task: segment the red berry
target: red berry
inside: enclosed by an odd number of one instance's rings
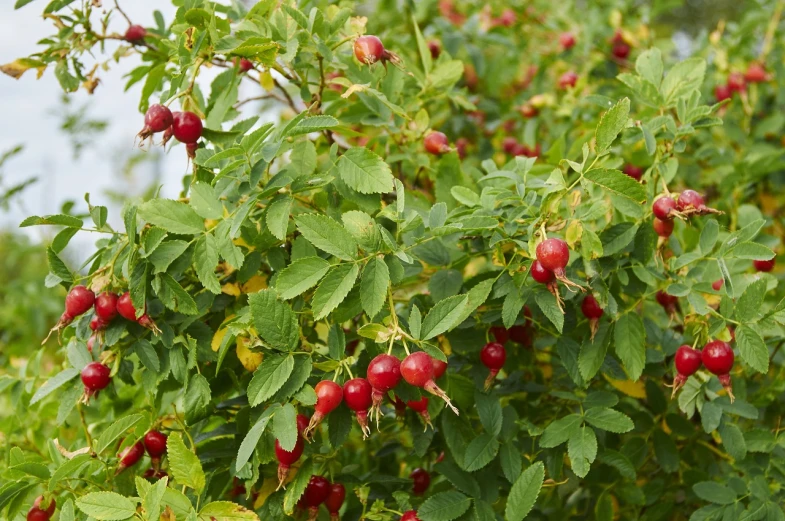
[[[573,71],[568,71],[563,74],[559,79],[558,84],[561,89],[565,89],[575,87],[576,83],[577,85],[578,75]]]
[[[545,268],[539,260],[535,260],[532,264],[530,271],[533,279],[537,282],[544,284],[548,284],[554,281],[555,279],[553,272]]]
[[[310,420],[309,424],[303,434],[304,437],[308,438],[310,433],[320,424],[324,417],[338,407],[342,401],[343,397],[343,392],[341,386],[334,382],[329,380],[323,380],[316,384],[315,389],[317,400],[314,413]]]
[[[503,139],[502,144],[502,148],[506,154],[515,154],[516,150],[519,146],[517,140],[513,137],[508,136]]]
[[[654,218],[653,223],[653,227],[658,236],[666,238],[672,234],[674,228],[674,224],[673,220],[661,220],[657,218]]]
[[[632,178],[638,181],[640,181],[643,173],[643,169],[637,166],[630,164],[626,164],[623,168],[623,173]]]
[[[413,410],[421,414],[427,411],[429,400],[428,396],[424,396],[419,400],[410,400],[406,402],[406,405]]]
[[[450,151],[449,142],[447,137],[444,133],[436,131],[432,131],[425,137],[423,142],[426,150],[428,152],[435,155],[440,155]]]
[[[681,345],[678,349],[675,356],[674,361],[677,374],[674,379],[672,397],[675,395],[678,390],[682,387],[689,377],[700,369],[702,362],[702,356],[701,352],[694,349],[688,345]]]
[[[441,45],[439,41],[435,40],[430,40],[427,44],[431,55],[433,59],[438,59],[441,53]]]
[[[732,72],[728,77],[727,85],[729,90],[732,92],[742,92],[746,90],[746,84],[745,79],[743,74],[739,72]]]
[[[705,208],[705,201],[702,195],[694,190],[688,189],[680,193],[677,202],[677,210],[682,211],[689,209],[694,209],[699,211]]]
[[[153,479],[158,480],[168,476],[166,472],[161,470],[157,470],[152,467],[146,470],[143,474],[143,478],[148,479]]]
[[[498,343],[493,342],[487,344],[481,349],[480,356],[481,361],[489,370],[489,375],[485,382],[486,391],[491,386],[498,373],[505,363],[506,357],[506,351],[503,345]]]
[[[145,452],[144,445],[140,442],[136,442],[135,444],[125,449],[118,455],[119,462],[117,473],[121,472],[126,468],[133,466],[141,459]]]
[[[281,446],[279,440],[275,440],[275,455],[279,463],[278,468],[277,475],[279,483],[278,488],[282,487],[289,473],[290,467],[300,459],[304,450],[304,442],[302,437],[298,433],[298,437],[294,447],[291,451],[284,450]]]
[[[732,97],[732,93],[730,89],[727,85],[721,84],[715,86],[714,91],[715,98],[718,103],[731,98]]]
[[[430,475],[425,469],[419,468],[415,468],[411,473],[409,477],[413,480],[413,493],[418,496],[423,494],[428,488],[431,480]]]
[[[565,32],[559,35],[559,41],[564,51],[571,49],[575,44],[576,40],[573,34],[569,32]]]
[[[596,320],[600,319],[604,315],[604,311],[599,304],[593,295],[589,294],[583,300],[581,306],[581,310],[585,317],[591,320]]]
[[[81,372],[81,379],[85,388],[85,394],[84,401],[101,390],[105,389],[110,384],[110,368],[99,362],[91,362],[84,367]]]
[[[457,409],[453,407],[449,398],[434,382],[434,372],[433,359],[426,352],[418,351],[407,356],[400,365],[400,371],[402,376],[406,382],[413,386],[423,388],[427,391],[444,399],[448,406],[457,414]]]
[[[612,50],[612,55],[618,59],[623,60],[627,58],[630,53],[630,46],[625,43],[620,42],[613,45]]]
[[[506,8],[498,18],[494,20],[494,25],[506,27],[511,27],[515,22],[517,17],[515,13],[512,9]]]
[[[374,393],[380,393],[379,400],[381,400],[384,394],[396,387],[400,381],[401,377],[400,368],[400,362],[396,357],[386,354],[380,354],[371,361],[367,369],[366,377],[373,389]],[[374,403],[376,403],[376,397],[374,397]]]
[[[93,317],[90,322],[89,326],[92,331],[97,331],[106,327],[106,324],[102,321],[96,316],[93,316]]]
[[[415,510],[410,510],[406,512],[405,512],[400,519],[400,521],[420,521]]]
[[[169,108],[160,104],[153,104],[148,109],[145,115],[144,122],[144,127],[137,136],[141,139],[145,139],[156,133],[164,131],[170,128],[173,123],[173,115]]]
[[[117,314],[117,305],[118,297],[115,293],[109,292],[103,292],[97,296],[94,303],[95,313],[101,322],[108,324]]]
[[[777,258],[773,258],[769,260],[757,260],[753,261],[753,265],[758,272],[768,272],[772,271],[775,265],[776,259]]]
[[[198,142],[194,142],[192,143],[186,143],[185,148],[186,148],[187,156],[191,159],[195,159],[196,155],[196,151],[197,151],[199,147],[199,143]]]
[[[715,340],[705,345],[702,351],[702,361],[704,366],[712,373],[718,376],[719,380],[723,387],[727,392],[731,402],[734,402],[730,372],[733,367],[735,356],[729,344],[723,341]]]
[[[761,64],[757,63],[750,63],[744,76],[745,81],[749,83],[758,83],[767,81],[768,77],[765,68]]]
[[[160,458],[167,450],[167,436],[158,431],[152,430],[145,434],[143,441],[148,454],[152,458]]]
[[[652,208],[654,216],[658,219],[663,220],[671,220],[673,217],[672,212],[676,211],[677,203],[670,196],[663,196],[654,201]]]
[[[455,143],[455,147],[459,156],[459,158],[463,159],[466,157],[469,144],[469,140],[462,137],[457,139]]]
[[[537,259],[544,268],[553,272],[559,277],[559,271],[563,271],[569,261],[569,248],[566,242],[560,239],[552,238],[543,241],[537,245],[536,252]]]
[[[154,321],[145,313],[137,319],[136,316],[136,310],[133,305],[129,292],[125,292],[117,301],[117,310],[120,315],[128,320],[139,323],[142,326],[153,331],[157,335],[160,331]]]
[[[509,339],[509,333],[507,329],[502,326],[493,326],[490,328],[490,332],[498,343],[502,344],[506,343]]]
[[[438,380],[445,373],[449,363],[442,361],[432,357],[432,361],[434,369],[434,380]]]
[[[655,297],[657,301],[668,313],[673,313],[676,309],[677,304],[678,306],[678,298],[674,296],[668,294],[661,290],[656,293]]]
[[[249,60],[246,58],[241,58],[239,62],[239,70],[242,72],[247,72],[253,69],[254,67],[253,63]]]
[[[335,483],[331,485],[329,494],[324,502],[327,509],[331,516],[331,518],[337,516],[338,513],[345,499],[346,493],[345,486],[339,483]]]
[[[307,427],[309,422],[309,418],[306,415],[302,414],[298,414],[297,417],[297,425],[298,433],[302,434],[305,430]]]
[[[143,26],[137,25],[132,25],[128,27],[124,36],[124,39],[129,42],[135,44],[143,42],[146,35],[146,30]]]
[[[371,35],[365,35],[357,38],[354,42],[354,53],[356,58],[362,63],[371,65],[384,58],[385,54],[385,50],[382,42],[378,37]]]
[[[724,284],[724,279],[718,279],[712,283],[712,288],[716,291],[720,291]]]
[[[56,508],[56,501],[52,498],[50,501],[49,506],[45,509],[41,509],[41,504],[44,499],[42,495],[35,498],[33,505],[27,513],[27,521],[48,521],[54,513]]]
[[[354,378],[345,383],[343,389],[343,396],[349,409],[355,411],[356,418],[362,429],[364,437],[367,437],[370,433],[367,420],[369,408],[373,405],[372,394],[372,385],[364,378]]]
[[[322,476],[312,475],[303,495],[305,501],[305,505],[311,508],[316,508],[324,502],[330,494],[331,486],[329,481]]]
[[[522,345],[529,348],[532,344],[532,337],[530,333],[529,325],[514,325],[509,329],[509,333],[510,339],[514,342]]]
[[[202,134],[203,126],[201,119],[194,113],[187,110],[182,112],[177,112],[173,117],[172,124],[174,137],[183,143],[196,143]]]
[[[72,321],[76,317],[81,315],[90,309],[93,305],[95,301],[95,294],[83,285],[77,285],[70,290],[65,300],[65,310],[61,318],[61,323],[64,319],[68,319],[66,325]]]

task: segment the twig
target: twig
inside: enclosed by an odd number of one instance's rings
[[[133,25],[131,20],[119,5],[118,0],[115,0],[114,3],[116,8],[125,19],[128,23],[129,25]]]

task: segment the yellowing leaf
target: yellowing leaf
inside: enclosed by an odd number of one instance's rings
[[[245,369],[251,372],[256,370],[263,360],[263,355],[264,354],[252,351],[249,347],[250,341],[248,338],[238,337],[236,343],[236,353],[238,357]]]
[[[242,293],[240,286],[236,283],[226,283],[221,288],[222,293],[237,297]]]
[[[254,293],[259,291],[268,287],[267,282],[266,276],[255,275],[240,287],[243,293]]]
[[[255,511],[262,507],[265,503],[268,497],[276,491],[278,484],[276,479],[269,477],[264,479],[263,483],[258,492],[253,507]],[[291,469],[290,474],[293,474],[294,469]],[[287,482],[289,477],[287,476]]]
[[[215,352],[219,351],[222,342],[226,334],[227,330],[223,325],[215,332],[211,342],[211,349]],[[232,314],[223,319],[225,323],[236,315]]]
[[[635,398],[646,399],[646,393],[643,381],[621,380],[616,380],[605,376],[606,379],[613,387],[627,395]]]
[[[269,70],[265,69],[259,73],[259,80],[260,84],[265,90],[269,92],[273,90],[274,86],[274,80]]]

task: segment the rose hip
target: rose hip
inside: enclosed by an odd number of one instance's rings
[[[654,229],[658,236],[663,238],[667,238],[671,236],[674,228],[674,224],[673,220],[661,220],[655,217],[652,224]]]
[[[118,455],[119,461],[118,467],[116,471],[117,475],[127,468],[136,464],[143,456],[145,451],[144,446],[141,442],[136,442],[135,444],[125,449]]]
[[[165,454],[167,450],[167,436],[160,432],[152,429],[151,431],[147,432],[143,439],[144,446],[148,454],[152,459],[159,458]]]
[[[686,382],[688,378],[700,369],[702,362],[702,356],[700,351],[694,349],[688,345],[683,345],[678,348],[675,356],[674,361],[677,374],[673,382],[672,399],[676,393]]]
[[[281,446],[279,440],[275,440],[275,455],[279,463],[277,472],[278,484],[277,490],[283,487],[284,489],[284,483],[289,473],[290,467],[300,459],[304,450],[304,444],[303,439],[298,432],[297,440],[294,447],[291,451],[284,450]]]
[[[321,476],[312,475],[308,484],[302,496],[305,506],[309,508],[309,521],[317,519],[319,506],[329,497],[331,488],[330,482],[325,478]]]
[[[125,292],[117,301],[117,312],[124,318],[131,321],[136,322],[140,325],[152,331],[156,335],[160,334],[160,330],[152,319],[144,312],[138,319],[137,316],[137,311],[133,305],[129,292]]]
[[[629,164],[625,164],[623,168],[623,173],[628,176],[636,180],[636,181],[640,181],[643,173],[643,169],[635,165]]]
[[[363,438],[370,436],[370,429],[368,425],[368,411],[373,402],[372,397],[372,385],[364,378],[354,378],[345,383],[343,389],[343,397],[348,407],[355,412],[356,417],[363,433]]]
[[[385,64],[388,60],[397,65],[401,62],[400,58],[395,54],[385,49],[382,42],[377,36],[371,35],[366,35],[357,38],[354,42],[354,56],[363,64],[371,65],[379,61]]]
[[[672,219],[678,210],[677,209],[677,203],[670,196],[663,196],[654,201],[652,208],[653,213],[656,218],[664,221]]]
[[[450,151],[449,141],[447,137],[443,132],[433,131],[426,135],[423,142],[426,150],[428,152],[435,155],[440,155]]]
[[[194,113],[187,110],[182,112],[177,112],[173,117],[172,121],[173,135],[179,141],[187,144],[192,143],[196,143],[202,134],[203,126],[201,119]]]
[[[576,44],[576,40],[574,35],[570,32],[565,32],[560,34],[559,41],[564,51],[570,50]]]
[[[146,35],[146,30],[143,26],[139,25],[130,25],[124,34],[124,38],[126,41],[135,45],[143,42]]]
[[[420,521],[420,520],[417,516],[417,511],[413,510],[409,510],[404,513],[400,519],[400,521]]]
[[[314,389],[317,396],[317,400],[314,413],[310,420],[308,427],[304,431],[303,436],[308,440],[310,435],[323,419],[327,415],[341,404],[343,397],[343,392],[341,386],[334,382],[329,380],[323,380],[316,384]]]
[[[99,362],[91,362],[84,367],[81,372],[81,379],[84,385],[84,394],[81,401],[86,404],[92,396],[97,395],[98,392],[106,388],[109,384],[111,380],[110,375],[110,369],[105,365]]]
[[[345,499],[346,492],[344,485],[337,483],[332,483],[329,494],[324,502],[332,521],[337,521],[339,511]]]
[[[77,285],[70,290],[65,299],[65,309],[58,322],[51,330],[42,343],[42,346],[48,340],[52,332],[57,331],[58,333],[72,322],[76,317],[81,315],[90,309],[93,305],[95,301],[95,294],[83,285]]]
[[[727,392],[730,399],[731,403],[735,400],[732,391],[732,385],[730,376],[730,372],[734,364],[735,356],[729,344],[719,340],[715,340],[705,345],[702,351],[702,361],[704,366],[712,373],[718,376],[720,382]]]
[[[371,361],[367,369],[366,377],[372,388],[372,402],[371,415],[376,414],[377,429],[381,413],[381,405],[386,394],[397,386],[401,379],[400,362],[396,357],[386,354],[380,354]]]
[[[493,342],[487,344],[481,349],[480,356],[481,361],[489,370],[489,375],[485,382],[485,390],[488,390],[506,361],[506,351],[503,345],[498,343]]]
[[[117,309],[118,295],[112,292],[104,292],[95,297],[94,307],[96,316],[102,323],[107,324],[115,318],[117,314]]]
[[[569,88],[573,88],[577,84],[578,76],[573,70],[566,72],[559,78],[558,83],[559,88],[565,90]]]
[[[406,357],[400,365],[400,372],[405,381],[411,385],[422,388],[431,393],[442,398],[455,414],[458,414],[458,410],[453,406],[449,398],[444,391],[437,386],[434,381],[434,369],[432,359],[427,353],[421,351],[413,353]]]
[[[411,473],[409,477],[413,480],[413,486],[412,490],[414,495],[418,496],[423,495],[428,488],[430,484],[431,480],[430,475],[425,469],[421,468],[415,468]]]
[[[153,104],[148,109],[145,115],[143,129],[136,135],[142,140],[150,137],[155,133],[161,132],[170,128],[173,123],[173,115],[169,108],[160,104]]]
[[[429,400],[427,396],[423,396],[420,400],[410,400],[406,402],[407,406],[419,414],[425,424],[425,430],[426,432],[428,427],[433,428],[430,415],[428,411],[428,406]]]
[[[546,269],[539,260],[535,260],[532,264],[530,271],[533,279],[537,282],[544,284],[552,283],[555,279],[554,273],[550,270]]]
[[[769,260],[757,260],[753,261],[753,265],[755,269],[759,272],[768,272],[772,271],[774,267],[776,262],[776,258],[773,258]]]

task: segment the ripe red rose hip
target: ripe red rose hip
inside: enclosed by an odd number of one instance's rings
[[[425,431],[429,427],[433,428],[430,415],[428,411],[429,398],[427,396],[423,396],[420,400],[410,400],[406,402],[407,406],[419,414],[425,424]]]
[[[676,392],[685,384],[688,378],[700,369],[702,362],[702,355],[700,351],[694,349],[688,345],[683,345],[678,348],[674,360],[674,362],[677,374],[673,382],[673,388],[672,397],[675,396]]]
[[[565,90],[573,87],[577,84],[578,76],[574,71],[568,71],[563,74],[559,79],[558,84],[560,88]]]
[[[602,309],[597,301],[593,295],[589,294],[584,298],[582,302],[581,307],[582,312],[587,319],[592,319],[596,320],[601,318],[604,314],[604,310]]]
[[[576,41],[575,36],[570,32],[565,32],[559,35],[559,41],[564,51],[571,49],[575,45]]]
[[[111,292],[103,292],[97,296],[94,303],[95,313],[101,322],[107,324],[117,316],[117,309],[118,295]]]
[[[421,468],[415,468],[411,473],[409,477],[413,480],[413,494],[418,496],[424,494],[428,488],[430,484],[431,480],[430,474],[425,469]]]
[[[672,296],[661,290],[656,293],[655,297],[657,301],[665,310],[668,314],[672,315],[676,311],[678,304],[678,297]]]
[[[325,416],[339,406],[343,398],[343,392],[341,386],[334,382],[327,380],[323,380],[316,384],[314,389],[317,396],[317,400],[314,413],[310,420],[309,424],[303,434],[306,439],[321,422]]]
[[[175,113],[172,120],[173,136],[179,141],[187,144],[192,143],[196,143],[202,134],[203,126],[201,119],[195,113],[188,111],[184,111]]]
[[[370,429],[368,425],[368,409],[373,405],[372,392],[372,385],[364,378],[354,378],[345,383],[343,389],[343,397],[347,405],[355,414],[358,422],[363,432],[363,439],[370,435]]]
[[[536,250],[537,261],[546,269],[555,273],[565,268],[569,261],[569,248],[566,242],[560,239],[552,238],[543,241],[537,245]]]
[[[629,164],[625,164],[623,168],[623,173],[632,178],[638,181],[640,181],[643,173],[643,169],[635,165]]]
[[[670,196],[663,196],[654,201],[652,208],[653,213],[656,218],[662,220],[671,220],[674,216],[675,212],[677,212],[677,203]]]
[[[430,53],[433,59],[437,59],[441,53],[441,45],[439,41],[435,40],[430,40],[427,45]]]
[[[716,291],[720,291],[724,284],[724,278],[723,280],[722,278],[717,280],[712,283],[712,288]]]
[[[658,236],[666,238],[671,236],[674,228],[674,224],[673,220],[661,220],[655,217],[653,220],[653,227]]]
[[[435,358],[432,358],[434,369],[434,380],[438,380],[445,373],[449,363],[441,361]]]
[[[714,87],[714,94],[715,98],[718,103],[731,98],[732,97],[732,93],[730,89],[727,85],[721,84]]]
[[[377,36],[369,35],[365,35],[357,38],[354,42],[354,53],[356,58],[362,63],[370,65],[373,64],[382,59],[385,51],[382,41]]]
[[[516,325],[512,326],[509,330],[509,334],[510,340],[521,345],[525,347],[531,347],[532,343],[532,338],[531,329],[527,321],[527,325]]]
[[[87,403],[91,397],[107,387],[110,382],[110,369],[105,365],[99,362],[91,362],[84,367],[81,372],[81,379],[85,389],[82,402]]]
[[[420,521],[420,520],[417,516],[417,511],[413,510],[408,510],[410,511],[405,512],[400,519],[400,521]]]
[[[367,369],[366,378],[372,387],[372,403],[371,413],[376,415],[377,429],[381,413],[381,405],[386,394],[397,386],[401,379],[400,362],[396,357],[386,354],[379,354],[370,363]]]
[[[339,511],[345,499],[346,491],[344,485],[337,483],[332,483],[329,494],[324,502],[332,521],[337,521]]]
[[[426,135],[423,142],[426,150],[428,152],[435,155],[440,155],[450,151],[449,141],[447,137],[443,132],[433,131]]]
[[[309,508],[309,519],[314,520],[318,514],[318,507],[330,496],[331,484],[327,479],[321,476],[312,475],[302,497],[305,506]]]
[[[509,339],[509,333],[507,329],[502,326],[493,326],[489,329],[491,334],[498,343],[502,344],[506,343]]]
[[[169,108],[160,104],[153,104],[148,109],[145,115],[143,129],[136,135],[143,140],[151,136],[155,133],[161,132],[170,128],[173,123],[173,115]]]
[[[759,272],[768,272],[772,271],[774,267],[776,262],[776,258],[773,258],[769,260],[757,260],[753,261],[753,265],[755,269]]]
[[[455,414],[458,414],[458,410],[453,406],[449,398],[444,391],[437,386],[434,381],[434,369],[432,359],[427,353],[420,351],[411,354],[404,359],[400,366],[400,372],[405,381],[411,385],[422,388],[431,393],[442,398]]]
[[[125,33],[124,38],[127,42],[135,44],[142,43],[146,35],[146,30],[143,26],[139,25],[132,25],[128,27]]]
[[[727,85],[731,92],[742,92],[746,90],[746,82],[743,74],[739,72],[733,72],[728,76]]]
[[[481,361],[489,370],[489,375],[485,382],[485,390],[489,389],[504,364],[506,360],[506,351],[503,345],[498,343],[493,342],[487,344],[481,349],[480,356]]]
[[[279,463],[277,472],[278,482],[278,489],[282,488],[289,473],[290,467],[300,459],[304,450],[304,442],[299,433],[294,448],[290,451],[284,450],[280,444],[279,440],[276,440],[275,445],[275,455]]]
[[[116,473],[118,474],[125,469],[134,465],[141,459],[145,451],[144,445],[140,442],[136,442],[135,444],[125,449],[118,455],[119,461],[118,467]]]
[[[682,210],[693,209],[698,210],[705,206],[705,201],[702,195],[694,190],[688,189],[680,193],[677,203],[677,209]]]
[[[757,83],[764,82],[768,80],[768,75],[765,69],[760,63],[756,63],[749,64],[744,76],[745,81],[749,83]]]
[[[555,279],[553,272],[545,268],[539,260],[535,260],[532,264],[530,271],[533,279],[538,282],[544,284],[552,283]]]
[[[254,66],[252,62],[246,58],[242,58],[239,60],[239,64],[238,66],[240,71],[244,73],[244,72],[248,72],[254,68]]]
[[[38,496],[34,501],[33,505],[28,512],[26,517],[27,521],[48,521],[54,513],[56,508],[56,501],[52,498],[47,508],[42,508],[41,504],[44,500],[44,496]]]
[[[719,340],[715,340],[705,345],[702,351],[702,361],[704,366],[712,373],[718,376],[720,382],[727,392],[732,403],[734,399],[730,374],[729,374],[734,364],[735,356],[729,344]]]
[[[612,48],[612,52],[613,56],[620,60],[625,60],[629,55],[631,50],[629,45],[620,41],[619,43],[614,44]]]
[[[137,319],[136,314],[136,310],[132,302],[129,292],[125,292],[117,301],[117,312],[125,319],[135,322],[144,327],[151,330],[156,335],[160,333],[160,330],[152,319],[145,313],[143,314]]]
[[[160,432],[155,430],[147,432],[143,439],[144,446],[148,454],[151,458],[159,458],[167,452],[167,436]]]
[[[95,301],[95,294],[83,285],[77,285],[70,290],[65,299],[64,311],[56,325],[52,328],[42,344],[47,341],[52,332],[56,331],[60,332],[64,328],[70,324],[76,317],[81,315],[90,309],[93,305]]]

